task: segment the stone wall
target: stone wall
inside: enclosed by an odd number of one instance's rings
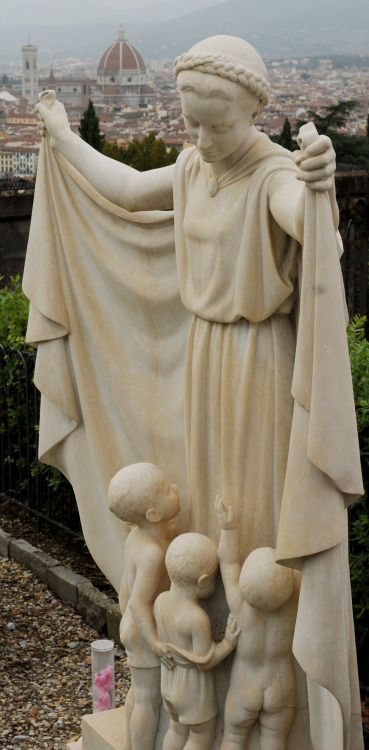
[[[8,282],[10,277],[18,274],[22,277],[30,224],[34,193],[34,182],[20,179],[18,180],[0,180],[0,273],[4,278],[0,281],[2,285]]]

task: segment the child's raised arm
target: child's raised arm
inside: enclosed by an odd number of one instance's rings
[[[239,538],[236,526],[236,521],[232,506],[226,506],[220,496],[216,496],[215,506],[221,531],[221,535],[218,550],[218,554],[222,578],[228,605],[231,611],[236,612],[242,602],[242,597],[239,585],[239,578],[241,570],[241,566],[239,560]]]

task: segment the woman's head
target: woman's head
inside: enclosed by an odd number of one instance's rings
[[[206,39],[193,46],[188,52],[181,55],[174,60],[174,73],[177,79],[181,73],[188,71],[195,71],[209,75],[213,75],[237,84],[254,95],[258,103],[259,113],[268,102],[270,89],[267,71],[262,59],[254,47],[241,38],[222,35],[217,35]],[[183,76],[177,81],[180,89]]]
[[[207,39],[194,46],[189,52],[177,58],[174,64],[174,69],[181,98],[186,130],[197,147],[203,160],[210,163],[222,163],[224,170],[229,169],[250,147],[250,127],[254,125],[263,107],[268,101],[269,85],[267,79],[267,73],[262,59],[253,47],[243,40],[235,37],[217,36]]]

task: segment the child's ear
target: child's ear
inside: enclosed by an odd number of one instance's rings
[[[161,521],[161,516],[157,508],[153,507],[150,507],[146,512],[146,519],[151,523],[157,523]]]
[[[198,587],[202,590],[205,586],[209,578],[209,575],[205,573],[201,575],[198,580]]]

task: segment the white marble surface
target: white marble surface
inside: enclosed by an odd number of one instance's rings
[[[297,682],[295,719],[282,748],[301,750],[311,747],[310,732],[315,750],[327,750],[326,728],[342,717],[334,750],[362,750],[360,707],[355,673],[352,623],[348,609],[349,592],[346,541],[346,506],[363,492],[345,330],[346,320],[336,235],[338,215],[334,194],[334,153],[328,137],[302,131],[300,151],[293,157],[256,130],[257,117],[268,96],[267,72],[259,54],[243,40],[222,36],[202,41],[174,63],[186,126],[196,148],[185,150],[173,166],[141,174],[98,153],[71,132],[63,107],[47,92],[38,106],[41,133],[47,134],[41,154],[24,287],[32,303],[28,339],[39,344],[36,380],[43,394],[41,422],[41,456],[68,474],[76,491],[86,540],[97,562],[119,590],[122,574],[124,526],[109,513],[106,497],[110,479],[123,464],[153,460],[181,489],[180,531],[201,533],[218,542],[219,530],[213,504],[216,493],[235,508],[240,536],[240,564],[255,547],[276,548],[276,560],[303,573],[293,642],[294,666]],[[213,621],[225,625],[226,613],[219,588],[208,607]],[[257,722],[248,747],[260,747]],[[306,717],[307,687],[310,707],[310,731]]]

